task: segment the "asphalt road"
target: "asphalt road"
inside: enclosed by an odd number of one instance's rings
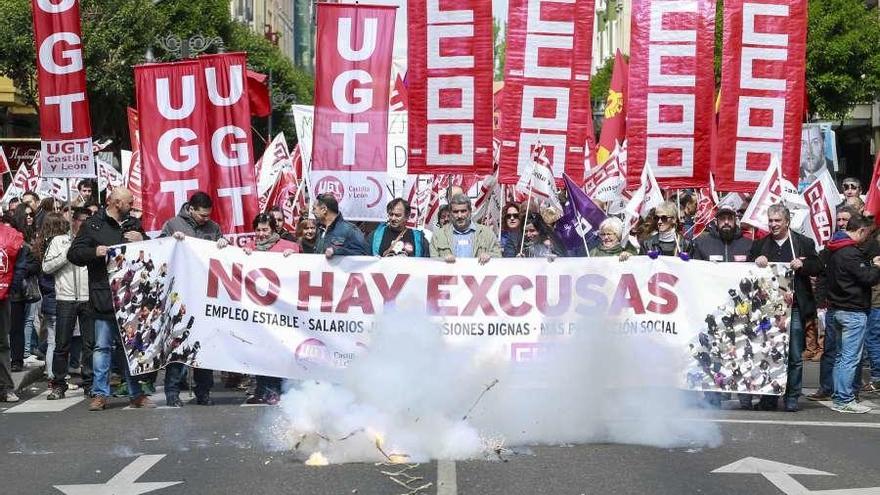
[[[241,406],[244,398],[241,392],[218,390],[215,407],[189,406],[179,409],[130,410],[123,399],[115,399],[107,412],[90,413],[81,395],[73,393],[65,402],[51,405],[64,410],[48,412],[44,381],[26,389],[22,404],[0,406],[0,493],[21,495],[36,494],[228,494],[435,494],[442,495],[577,494],[788,493],[880,494],[880,410],[864,415],[845,415],[833,412],[825,405],[803,401],[804,410],[795,413],[725,410],[693,422],[686,413],[681,419],[696,427],[716,424],[724,438],[718,447],[661,449],[636,445],[592,444],[553,446],[525,446],[503,454],[502,459],[395,466],[360,463],[319,467],[306,466],[295,454],[273,451],[266,441],[268,421],[278,408]],[[866,397],[880,405],[880,397]]]

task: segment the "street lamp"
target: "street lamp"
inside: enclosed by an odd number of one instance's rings
[[[222,38],[218,36],[208,37],[200,33],[194,35],[184,39],[172,33],[161,36],[156,35],[155,42],[164,52],[169,54],[175,59],[182,59],[191,58],[206,52],[212,47],[216,47],[217,52],[221,53],[225,51],[225,44]],[[153,62],[155,59],[151,45],[145,55],[147,62]]]

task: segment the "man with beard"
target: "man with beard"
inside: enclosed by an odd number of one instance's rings
[[[690,258],[698,260],[723,262],[746,261],[752,241],[744,237],[738,225],[736,212],[731,206],[722,204],[717,211],[714,223],[693,242]],[[720,408],[721,393],[706,393],[706,400],[711,407]],[[751,396],[746,394],[739,394],[741,407],[751,409]]]
[[[367,240],[367,245],[371,247],[371,255],[384,257],[395,256],[429,257],[429,245],[421,230],[407,228],[406,224],[411,212],[411,208],[408,202],[401,198],[395,198],[387,204],[386,209],[388,217],[387,222],[379,225],[370,235]]]
[[[785,411],[798,412],[797,400],[801,394],[803,371],[803,356],[805,345],[805,323],[817,315],[816,303],[810,278],[822,274],[823,264],[818,257],[812,240],[789,229],[791,219],[789,210],[781,204],[774,204],[769,207],[767,212],[770,235],[754,242],[747,261],[754,261],[758,267],[766,267],[770,262],[785,263],[794,271],[793,290],[785,293],[786,302],[791,306],[788,359],[788,374],[784,400]],[[762,410],[776,410],[778,406],[778,397],[766,395],[761,398],[759,406]]]

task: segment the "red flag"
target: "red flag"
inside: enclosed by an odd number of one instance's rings
[[[336,195],[343,215],[348,218],[365,220],[385,218],[386,184],[388,169],[388,105],[390,94],[391,66],[396,7],[374,5],[319,3],[317,19],[317,56],[310,184],[313,194],[330,193]]]
[[[2,146],[0,146],[0,175],[4,174],[11,173],[11,171],[8,160]]]
[[[251,115],[259,117],[266,117],[271,113],[272,108],[267,80],[267,75],[247,69],[247,91]]]
[[[658,184],[667,188],[704,187],[708,185],[711,154],[711,123],[714,116],[712,101],[714,90],[713,54],[714,50],[715,0],[700,0],[685,2],[673,2],[661,0],[638,0],[633,3],[632,22],[632,45],[629,69],[627,118],[628,174],[628,188],[637,187],[645,162],[650,163]]]
[[[95,177],[96,171],[93,156],[89,109],[86,88],[86,77],[82,49],[79,2],[75,0],[56,2],[41,0],[32,0],[32,9],[34,28],[34,38],[37,54],[37,69],[39,96],[42,171],[45,177]]]
[[[134,198],[133,208],[143,211],[142,186],[142,168],[140,148],[140,137],[138,111],[128,106],[127,110],[128,122],[132,152],[131,163],[128,170],[128,175],[124,178],[126,187],[130,190]]]
[[[251,143],[249,103],[244,92],[246,59],[244,53],[225,53],[172,63],[140,65],[135,68],[139,119],[151,125],[140,126],[140,156],[143,168],[143,219],[145,230],[158,231],[164,221],[174,216],[192,192],[200,190],[208,193],[215,202],[215,217],[224,233],[242,233],[250,230],[250,221],[258,211]]]
[[[878,152],[874,166],[873,173],[867,193],[865,209],[865,213],[873,216],[876,224],[880,225],[880,152]]]
[[[408,90],[405,84],[402,76],[400,72],[397,72],[394,83],[394,87],[390,95],[389,107],[391,111],[408,111]]]
[[[283,170],[277,177],[277,179],[267,199],[266,208],[276,207],[280,207],[284,216],[284,228],[292,232],[296,230],[297,221],[302,214],[307,211],[305,192],[303,189],[303,182],[298,182],[293,174],[290,170]]]
[[[489,174],[493,171],[492,148],[493,117],[492,113],[493,57],[492,26],[492,0],[463,0],[445,3],[423,0],[409,0],[408,5],[409,43],[408,53],[409,127],[408,131],[409,157],[408,166],[410,174],[462,173],[467,174]]]
[[[621,52],[617,50],[614,63],[612,76],[607,96],[601,132],[596,153],[596,165],[601,166],[606,162],[616,146],[622,144],[626,135],[626,111],[627,101],[628,65]]]
[[[798,183],[800,156],[801,132],[804,102],[807,0],[725,0],[724,5],[724,35],[722,59],[721,109],[718,131],[716,168],[714,174],[718,190],[745,192],[754,191],[774,157],[779,161],[784,177],[793,183]]]
[[[584,178],[584,158],[589,137],[592,107],[590,102],[589,85],[593,32],[594,0],[574,0],[570,2],[542,2],[538,0],[512,0],[509,4],[507,54],[501,131],[502,145],[499,169],[499,181],[504,184],[514,184],[529,167],[534,146],[540,142],[546,150],[554,177],[561,180],[563,171],[572,177]]]

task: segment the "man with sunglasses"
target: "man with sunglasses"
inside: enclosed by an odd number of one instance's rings
[[[786,293],[786,302],[791,306],[788,359],[788,375],[784,401],[784,407],[787,412],[798,412],[798,399],[801,395],[803,372],[803,356],[805,345],[805,322],[816,317],[817,307],[810,277],[819,276],[823,270],[823,265],[816,252],[814,242],[805,236],[792,231],[790,227],[791,216],[789,210],[781,204],[774,204],[769,207],[767,212],[770,235],[754,242],[747,261],[753,261],[760,267],[765,267],[770,263],[786,263],[794,271],[793,290]],[[776,410],[778,406],[778,396],[762,396],[758,405],[761,410]]]

